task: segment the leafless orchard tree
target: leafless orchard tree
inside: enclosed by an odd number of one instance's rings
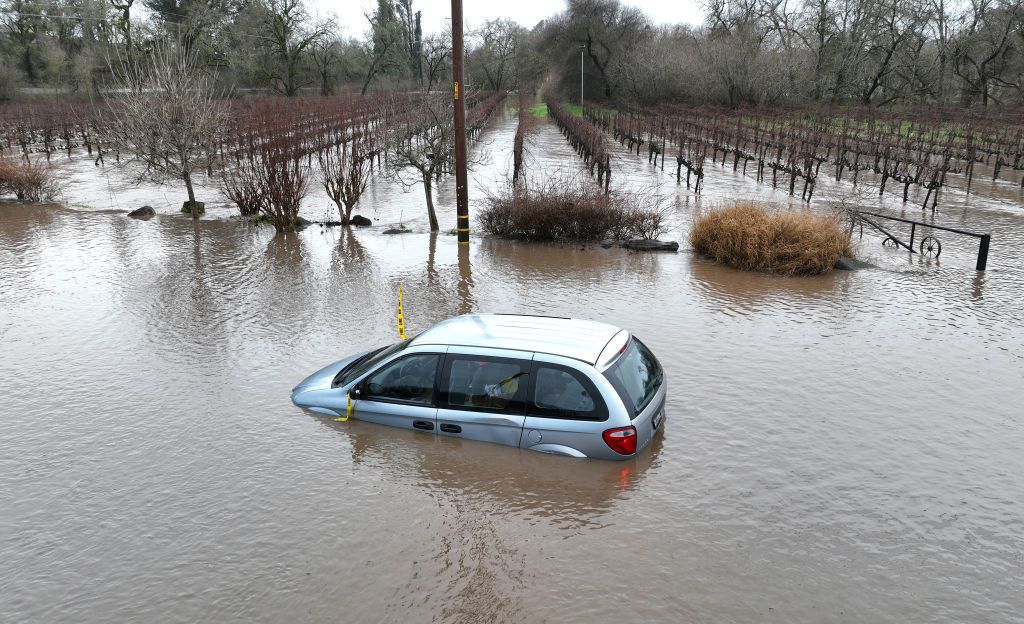
[[[447,93],[423,96],[410,110],[391,111],[384,121],[390,132],[387,139],[386,160],[390,174],[407,189],[422,183],[431,231],[438,231],[439,227],[433,201],[433,187],[446,174],[454,171],[455,135],[453,102]],[[468,166],[472,167],[479,164],[485,157],[480,153],[467,149]]]
[[[423,185],[428,215],[431,231],[438,231],[439,227],[433,201],[432,192],[434,182],[440,180],[441,176],[452,170],[454,165],[455,133],[453,108],[449,98],[441,96],[426,96],[399,126],[392,128],[393,134],[388,150],[388,161],[392,173],[398,181],[408,188],[419,184]]]
[[[261,213],[274,225],[278,232],[291,232],[297,229],[299,222],[298,213],[302,202],[309,189],[308,169],[304,166],[305,155],[301,152],[286,146],[275,147],[263,146],[257,152],[259,161],[262,186],[266,192],[266,200],[260,207]]]
[[[210,168],[215,155],[208,147],[225,126],[227,119],[227,110],[213,85],[213,78],[200,67],[196,49],[188,49],[176,42],[167,40],[154,46],[147,56],[123,56],[114,71],[119,76],[122,95],[110,100],[111,127],[115,140],[131,157],[122,162],[142,164],[138,179],[160,182],[178,180],[184,183],[188,198],[181,209],[197,219],[204,211],[204,203],[196,201],[193,179],[196,173]]]
[[[365,190],[369,179],[371,163],[376,151],[372,135],[360,135],[356,134],[345,141],[340,141],[317,153],[317,162],[319,166],[320,180],[327,194],[336,205],[343,225],[348,225],[354,208]]]

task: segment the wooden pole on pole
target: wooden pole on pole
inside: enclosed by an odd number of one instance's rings
[[[455,160],[457,223],[457,238],[460,245],[469,245],[469,237],[468,190],[466,152],[464,88],[463,75],[463,21],[462,0],[452,0],[453,87],[455,134]]]

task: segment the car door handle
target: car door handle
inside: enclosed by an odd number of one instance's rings
[[[451,433],[461,433],[462,431],[461,426],[452,424],[444,423],[439,427],[442,432]]]
[[[415,420],[413,423],[413,427],[417,429],[424,430],[434,430],[434,423],[429,421]]]

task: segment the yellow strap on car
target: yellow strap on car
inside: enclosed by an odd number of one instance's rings
[[[345,416],[334,419],[335,422],[344,422],[348,420],[352,416],[353,410],[353,402],[350,394],[347,394],[347,408]]]
[[[399,336],[401,340],[406,340],[403,306],[403,286],[401,283],[400,286],[398,300],[398,308],[397,312],[398,330]]]

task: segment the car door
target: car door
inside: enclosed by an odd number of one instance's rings
[[[438,374],[443,354],[434,352],[404,353],[369,374],[357,384],[354,394],[353,418],[398,427],[432,432],[435,430],[437,409],[436,405]]]
[[[526,398],[532,353],[482,348],[461,348],[457,353],[452,346],[445,357],[440,378],[440,399],[437,419],[439,435],[490,442],[518,447],[525,416],[524,398]]]
[[[594,379],[583,370],[583,366],[569,359],[538,353],[533,362],[530,395],[525,399],[526,413],[520,447],[579,457],[602,457],[610,452],[602,438],[602,431],[607,428],[608,408]]]

